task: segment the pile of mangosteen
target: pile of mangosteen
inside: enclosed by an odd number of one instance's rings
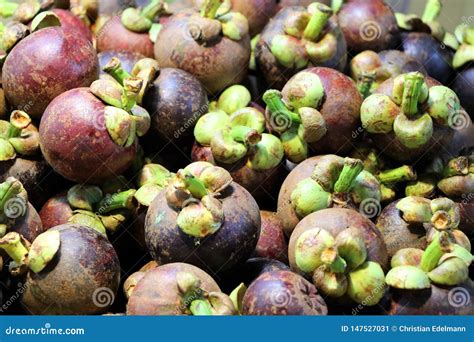
[[[438,19],[443,7],[440,0],[427,0],[424,13],[398,13],[382,0],[297,1],[271,0],[69,0],[0,0],[0,305],[2,313],[44,315],[314,315],[365,314],[394,315],[474,315],[474,268],[471,247],[474,237],[474,108],[474,28],[465,22],[450,33]]]

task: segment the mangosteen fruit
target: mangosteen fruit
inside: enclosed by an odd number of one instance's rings
[[[154,23],[155,17],[167,12],[167,4],[162,0],[153,0],[143,8],[139,9],[132,7],[127,8],[119,15],[113,16],[103,24],[96,34],[97,47],[97,51],[101,52],[110,50],[115,51],[125,51],[135,53],[139,53],[147,57],[153,58],[153,40],[160,25]]]
[[[216,273],[227,270],[249,257],[255,249],[259,237],[261,224],[259,208],[250,194],[242,187],[234,182],[230,174],[224,169],[205,162],[196,162],[183,169],[179,170],[165,190],[161,191],[151,204],[148,210],[145,222],[145,238],[152,257],[160,264],[185,261],[202,268],[211,270]]]
[[[374,0],[370,1],[360,0],[343,0],[341,1],[335,1],[336,5],[334,9],[337,11],[339,24],[347,43],[348,51],[354,55],[365,50],[371,50],[377,52],[398,47],[399,39],[399,31],[395,15],[389,5],[382,0]]]
[[[199,118],[194,129],[195,143],[192,150],[192,160],[197,161],[205,161],[223,167],[230,172],[235,182],[241,185],[246,189],[258,200],[266,200],[272,195],[276,195],[275,187],[281,180],[281,165],[284,155],[283,145],[278,137],[272,134],[264,133],[266,126],[265,115],[257,109],[249,106],[250,94],[244,86],[235,85],[225,90],[219,98],[215,109]]]
[[[267,119],[271,131],[279,134],[284,146],[287,159],[294,163],[299,163],[312,154],[333,153],[345,154],[352,149],[352,135],[359,125],[360,106],[362,99],[354,82],[348,77],[336,70],[322,67],[317,67],[302,71],[292,77],[284,87],[281,93],[275,90],[269,90],[264,94],[263,99],[267,105]]]
[[[440,230],[436,229],[429,244],[425,250],[411,248],[399,250],[393,257],[391,263],[392,269],[387,273],[386,282],[393,290],[391,301],[390,314],[406,314],[417,315],[422,314],[426,315],[473,314],[472,305],[466,305],[469,300],[469,293],[473,293],[472,282],[469,278],[469,267],[474,259],[470,251],[470,246],[460,246],[455,240],[450,227],[444,227]],[[467,296],[460,302],[459,295]]]
[[[388,254],[382,235],[368,218],[353,209],[332,208],[318,211],[304,218],[296,227],[291,236],[289,244],[289,256],[291,269],[309,278],[322,294],[331,298],[341,298],[346,297],[359,304],[374,306],[383,298],[386,290],[384,269],[388,269]]]
[[[262,225],[259,239],[254,254],[257,257],[278,260],[284,263],[288,263],[288,255],[287,257],[288,246],[281,221],[278,217],[277,213],[269,211],[261,210],[260,212]]]
[[[243,315],[249,315],[327,315],[327,307],[325,301],[319,294],[315,286],[299,275],[290,271],[284,270],[268,272],[262,274],[254,281],[250,285],[243,298]]]
[[[411,72],[419,71],[426,75],[426,72],[421,64],[412,57],[398,50],[387,50],[376,52],[370,50],[366,50],[354,56],[350,63],[350,70],[351,78],[356,81],[361,95],[365,98],[374,92],[381,83],[392,77]]]
[[[442,4],[441,0],[428,0],[424,12],[421,18],[413,14],[406,15],[399,13],[396,14],[398,25],[402,31],[401,36],[402,43],[401,50],[414,58],[422,64],[429,75],[445,85],[450,84],[453,74],[452,62],[453,58],[453,51],[451,44],[445,43],[446,32],[443,26],[437,20],[441,12]]]
[[[131,293],[127,307],[127,315],[230,315],[235,314],[235,309],[230,297],[222,293],[219,287],[212,277],[202,270],[194,266],[183,263],[172,263],[156,267],[147,271],[138,282]]]
[[[437,154],[439,149],[438,145],[444,146],[449,144],[453,136],[453,132],[458,128],[459,120],[466,116],[455,92],[432,79],[424,76],[419,72],[412,72],[392,78],[381,84],[374,94],[366,98],[362,104],[360,112],[362,124],[364,128],[374,140],[375,144],[384,154],[397,161],[403,162],[410,161],[416,161],[422,158],[426,159]]]
[[[310,158],[298,165],[288,176],[281,187],[278,199],[278,216],[282,223],[285,233],[289,237],[300,220],[312,213],[324,209],[334,207],[356,208],[369,217],[375,217],[371,211],[373,206],[380,206],[381,195],[380,184],[376,177],[364,170],[362,161],[350,158],[344,158],[334,155],[325,155]]]
[[[255,49],[256,64],[270,86],[280,90],[293,75],[306,68],[319,66],[337,69],[343,72],[347,61],[345,40],[330,7],[320,3],[313,3],[307,7],[297,6],[283,8],[269,23],[261,34]]]
[[[200,80],[209,93],[217,93],[230,86],[239,83],[246,76],[250,58],[250,43],[248,21],[241,13],[233,12],[227,9],[225,14],[216,15],[224,0],[206,0],[202,5],[200,13],[194,9],[184,10],[173,15],[169,19],[162,27],[156,39],[154,54],[161,68],[179,68],[192,74]]]
[[[148,112],[137,104],[141,101],[142,88],[145,83],[140,77],[126,77],[122,78],[116,73],[120,68],[120,63],[117,59],[113,58],[108,66],[108,71],[120,81],[101,79],[94,82],[90,88],[78,88],[67,91],[53,100],[44,113],[40,125],[40,146],[45,158],[55,171],[67,179],[81,183],[99,183],[114,178],[124,172],[134,161],[137,151],[137,136],[142,136],[148,131],[150,124],[150,118]]]
[[[53,12],[41,12],[32,23],[32,33],[18,42],[12,48],[7,49],[8,55],[4,63],[2,71],[2,86],[9,104],[14,108],[28,112],[34,119],[39,119],[50,102],[57,96],[73,88],[86,87],[99,77],[99,72],[97,55],[90,41],[79,34],[71,34],[61,28],[58,18]],[[43,25],[57,25],[49,27]]]
[[[38,315],[89,315],[104,312],[112,304],[119,285],[120,277],[120,268],[117,256],[112,246],[103,235],[87,227],[71,224],[67,224],[52,228],[36,237],[30,247],[18,233],[10,232],[0,240],[0,247],[11,257],[10,270],[20,269],[26,272],[25,291],[22,295],[21,302],[28,312]]]

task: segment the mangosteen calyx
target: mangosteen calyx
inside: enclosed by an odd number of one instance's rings
[[[234,305],[230,297],[220,292],[207,292],[201,288],[201,282],[194,274],[187,272],[179,272],[177,275],[177,285],[181,298],[182,305],[185,309],[185,313],[195,315],[203,315],[207,316],[212,315],[234,315],[236,312]]]
[[[8,121],[0,120],[0,161],[5,161],[13,159],[19,154],[25,156],[31,156],[37,154],[39,151],[39,136],[37,128],[31,124],[31,118],[25,112],[18,110],[14,110],[11,114],[9,123]]]
[[[252,107],[247,107],[250,101],[250,94],[245,87],[237,85],[227,89],[213,106],[213,110],[200,118],[195,126],[194,133],[197,142],[202,145],[210,147],[212,153],[215,160],[224,164],[233,164],[247,157],[247,165],[253,170],[268,170],[277,167],[283,159],[284,153],[284,148],[279,138],[271,134],[263,133],[265,129],[265,116],[258,110]]]
[[[37,237],[30,246],[29,242],[24,239],[21,235],[16,232],[12,232],[8,233],[0,239],[0,248],[4,250],[12,260],[9,266],[10,273],[13,275],[23,274],[27,268],[36,273],[41,272],[53,259],[59,250],[60,244],[60,232],[55,230],[48,230]]]
[[[307,158],[308,154],[308,143],[316,142],[322,139],[327,131],[326,123],[322,115],[317,108],[319,107],[324,96],[324,89],[318,76],[310,73],[303,72],[296,75],[287,85],[290,94],[299,94],[294,96],[289,95],[290,103],[285,104],[282,98],[282,94],[276,90],[269,90],[263,95],[263,99],[267,106],[267,111],[270,117],[270,123],[271,129],[278,133],[283,144],[286,157],[294,163],[298,163]],[[303,86],[308,81],[312,81],[310,88]],[[294,111],[289,109],[294,107]]]
[[[154,199],[158,194],[158,193],[164,189],[168,186],[170,181],[176,175],[168,170],[162,166],[158,164],[145,164],[138,174],[137,181],[138,189],[134,195],[139,204],[144,206],[149,207]]]
[[[428,89],[422,74],[418,71],[398,76],[394,79],[394,84],[391,96],[380,94],[374,94],[365,99],[361,107],[361,119],[363,126],[370,134],[387,134],[393,132],[398,140],[408,149],[416,149],[426,145],[432,137],[435,124],[442,126],[452,126],[454,120],[462,110],[459,98],[452,90],[444,86],[434,86]]]
[[[108,231],[115,232],[120,224],[126,221],[132,211],[136,208],[135,189],[124,190],[118,189],[111,192],[104,193],[98,186],[86,185],[75,185],[67,192],[67,199],[70,206],[74,211],[72,216],[69,220],[70,223],[80,224],[93,229],[104,235]]]
[[[462,33],[460,33],[461,37],[460,42],[461,44],[454,55],[453,60],[453,67],[456,69],[462,68],[462,67],[470,62],[474,61],[474,28],[467,27],[462,29]]]
[[[154,23],[154,21],[157,16],[166,15],[170,14],[168,8],[168,4],[162,0],[152,0],[144,8],[140,9],[132,7],[125,9],[122,13],[121,17],[121,21],[124,27],[131,31],[139,33],[151,32],[151,36],[153,36],[157,33],[152,31],[159,30],[161,24]]]
[[[129,147],[135,143],[136,138],[145,135],[150,127],[151,121],[149,113],[140,105],[149,83],[154,77],[158,69],[154,63],[149,63],[147,59],[138,65],[136,71],[138,76],[133,76],[123,69],[120,60],[114,57],[104,66],[104,70],[108,73],[116,80],[100,79],[93,82],[90,87],[90,91],[98,98],[107,104],[104,115],[106,128],[112,140],[119,146]]]
[[[437,184],[437,187],[447,196],[451,198],[459,198],[466,194],[470,193],[474,191],[474,157],[471,153],[469,156],[461,156],[448,161],[442,170],[441,178]]]
[[[297,240],[295,250],[295,259],[297,267],[303,272],[312,276],[314,285],[324,294],[333,298],[340,297],[346,294],[357,303],[364,303],[370,306],[377,304],[383,296],[385,291],[385,275],[379,263],[367,260],[367,248],[363,237],[358,229],[351,227],[342,231],[335,237],[325,229],[314,228],[304,232]]]
[[[177,219],[177,226],[185,233],[196,238],[203,238],[216,232],[222,225],[224,221],[224,214],[221,201],[218,198],[221,192],[227,188],[232,182],[232,178],[229,172],[224,169],[205,162],[192,163],[184,169],[179,170],[166,189],[166,197],[168,205],[179,212]]]
[[[299,182],[291,194],[291,202],[298,217],[301,219],[316,211],[332,207],[351,207],[369,198],[377,201],[381,201],[381,193],[380,184],[376,177],[367,171],[363,170],[363,162],[357,159],[345,158],[332,155],[324,156],[324,157],[315,167],[311,176]]]
[[[389,286],[399,289],[412,290],[420,290],[430,288],[432,284],[444,286],[453,286],[458,285],[467,280],[469,276],[469,267],[474,258],[470,251],[459,245],[452,239],[449,231],[438,231],[435,235],[425,251],[413,248],[400,249],[392,258],[392,268],[388,273],[386,277],[386,281]]]
[[[300,69],[306,67],[310,62],[315,65],[323,63],[329,60],[335,56],[337,52],[337,38],[334,32],[327,28],[327,24],[333,13],[331,8],[321,3],[314,3],[309,5],[306,12],[296,12],[291,14],[286,20],[284,24],[284,34],[278,34],[272,40],[269,48],[273,55],[280,64],[287,68],[296,68]]]

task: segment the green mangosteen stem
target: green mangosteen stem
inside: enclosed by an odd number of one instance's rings
[[[271,114],[273,119],[271,121],[275,129],[283,132],[287,130],[294,124],[301,124],[301,117],[297,114],[289,110],[284,103],[282,99],[282,94],[277,90],[267,90],[263,96],[263,100],[266,104]],[[280,122],[284,122],[284,125],[280,125]]]
[[[194,316],[209,316],[213,315],[212,307],[208,301],[203,299],[197,299],[192,302],[189,309]]]
[[[331,5],[333,12],[335,13],[339,12],[339,11],[343,5],[345,1],[343,0],[332,0]]]
[[[323,31],[329,19],[333,13],[332,9],[324,4],[319,3],[315,6],[315,10],[309,22],[304,31],[303,35],[305,39],[313,41],[317,40]]]
[[[357,85],[359,92],[365,100],[371,93],[371,89],[374,82],[375,82],[376,76],[376,72],[363,72],[359,77],[359,81],[358,79]]]
[[[18,7],[18,3],[16,3],[4,0],[5,1],[0,2],[0,16],[4,18],[7,18],[12,16],[17,8]]]
[[[408,117],[415,115],[418,111],[418,103],[424,81],[423,75],[418,72],[405,75],[404,87],[402,100],[401,107],[403,113]]]
[[[123,97],[123,101],[122,99],[124,109],[129,112],[136,105],[138,101],[138,95],[142,88],[143,80],[139,78],[135,77],[128,77],[123,82],[123,90],[124,88]]]
[[[201,16],[205,18],[214,19],[215,19],[217,13],[219,8],[222,4],[224,0],[205,0],[205,1],[202,6],[201,11]]]
[[[232,127],[231,133],[232,137],[235,141],[243,143],[249,146],[253,146],[257,144],[261,141],[262,136],[261,135],[257,130],[250,128],[246,126],[238,125],[240,126],[236,126]]]
[[[200,199],[207,195],[208,195],[208,191],[204,183],[199,179],[193,175],[189,172],[188,171],[180,170],[177,175],[177,176],[182,178],[184,181],[186,188],[191,194],[194,198]]]
[[[110,75],[115,79],[122,85],[123,85],[125,79],[129,78],[132,76],[123,68],[119,59],[115,57],[114,57],[103,67],[103,71],[104,71]]]
[[[428,0],[423,14],[422,17],[422,21],[425,23],[436,21],[441,11],[442,5],[440,1],[441,0]]]
[[[357,177],[363,170],[363,165],[362,160],[349,158],[345,158],[344,162],[344,166],[339,176],[339,177],[334,186],[334,193],[346,193],[350,192],[354,184],[354,182]]]
[[[28,249],[24,244],[20,235],[16,232],[10,232],[0,239],[0,249],[3,249],[17,265],[23,265],[28,254]]]
[[[111,195],[105,196],[99,203],[97,212],[100,214],[104,214],[119,209],[131,209],[135,208],[135,200],[134,196],[136,191],[136,190],[132,189]]]
[[[152,0],[148,5],[143,8],[141,12],[141,16],[146,18],[152,21],[156,18],[155,17],[165,10],[166,10],[166,4],[161,0]]]
[[[26,128],[30,125],[31,121],[31,118],[25,112],[18,110],[14,110],[16,111],[13,111],[10,117],[10,123],[7,134],[9,138],[17,137],[21,135],[22,130]]]
[[[426,272],[429,272],[436,268],[441,258],[445,253],[449,253],[451,250],[451,244],[448,233],[445,231],[443,231],[437,234],[436,234],[432,242],[428,246],[424,252],[421,259],[420,266],[421,269]]]
[[[321,255],[321,261],[327,265],[328,265],[332,272],[337,273],[344,273],[347,267],[347,263],[344,259],[340,257],[335,247],[330,247],[323,251]]]
[[[392,184],[400,182],[416,180],[416,173],[411,166],[405,165],[398,168],[393,169],[380,172],[378,175],[379,180],[383,183],[388,184]]]

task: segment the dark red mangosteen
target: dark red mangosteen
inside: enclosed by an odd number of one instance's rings
[[[259,209],[254,199],[244,188],[232,181],[231,175],[224,169],[205,162],[196,162],[179,171],[165,190],[161,191],[151,204],[147,213],[145,224],[145,236],[148,247],[152,256],[159,264],[183,261],[217,272],[225,271],[245,260],[253,253],[259,237],[261,224]]]
[[[32,26],[33,33],[22,39],[8,51],[8,55],[5,61],[2,72],[2,81],[3,89],[10,105],[15,108],[27,111],[34,118],[39,119],[49,103],[57,96],[70,89],[89,86],[99,76],[99,67],[96,53],[90,41],[78,34],[68,34],[62,29],[56,16],[50,12],[42,12],[37,17],[38,21],[34,20]],[[57,26],[41,28],[44,22]]]
[[[172,263],[165,265],[159,266],[148,271],[139,280],[131,293],[127,307],[127,315],[231,315],[236,313],[232,300],[226,295],[222,293],[219,287],[212,277],[202,270],[192,265],[181,263]]]
[[[395,15],[389,5],[382,0],[373,0],[369,1],[363,0],[343,0],[341,1],[336,1],[337,5],[338,15],[339,24],[347,43],[348,52],[354,55],[365,50],[371,50],[377,52],[398,47],[399,41],[399,31]]]
[[[245,294],[243,300],[243,315],[327,315],[327,307],[325,302],[318,292],[315,286],[299,275],[290,271],[282,270],[280,271],[266,272],[261,275],[250,285]]]
[[[255,49],[256,64],[270,86],[280,90],[290,78],[298,72],[306,68],[320,66],[336,69],[343,72],[347,61],[345,40],[330,7],[319,3],[315,3],[307,7],[288,7],[283,9],[271,20],[262,33]]]
[[[362,98],[354,82],[349,78],[337,70],[321,67],[317,67],[302,71],[292,77],[284,87],[281,93],[275,90],[269,90],[264,94],[263,99],[267,105],[267,120],[270,130],[279,134],[284,147],[287,159],[294,163],[299,163],[311,155],[318,155],[324,153],[337,153],[344,154],[353,148],[351,143],[353,132],[360,126],[359,115]]]
[[[243,80],[247,73],[251,53],[248,22],[244,16],[237,12],[231,12],[227,9],[225,14],[215,16],[222,4],[223,0],[206,0],[202,6],[201,13],[193,9],[182,11],[170,17],[161,29],[155,43],[155,58],[162,68],[178,68],[186,71],[194,75],[201,81],[208,92],[217,93],[230,86]]]

